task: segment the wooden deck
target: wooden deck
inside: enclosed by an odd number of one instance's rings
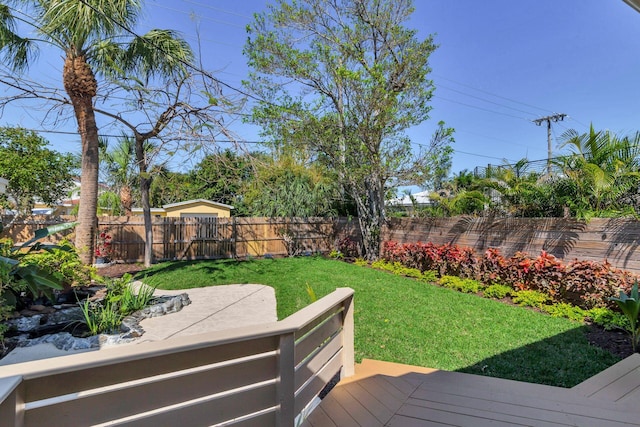
[[[301,426],[305,427],[365,427],[384,426],[397,427],[428,426],[582,426],[587,427],[624,426],[640,426],[640,354],[635,354],[571,389],[534,384],[454,372],[449,372],[364,359],[356,368],[356,375],[340,382],[313,411]]]

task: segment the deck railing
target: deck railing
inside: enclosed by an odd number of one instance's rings
[[[296,419],[332,378],[339,373],[341,377],[353,375],[354,363],[353,340],[353,289],[340,288],[282,321],[277,322],[135,345],[124,345],[108,349],[0,367],[0,425],[17,427],[110,425],[125,426],[195,426],[226,425],[293,426]]]

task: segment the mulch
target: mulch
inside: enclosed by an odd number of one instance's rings
[[[144,265],[142,264],[111,263],[109,266],[98,268],[98,274],[104,277],[113,278],[121,278],[124,274],[128,273],[134,276],[136,273],[145,269]]]

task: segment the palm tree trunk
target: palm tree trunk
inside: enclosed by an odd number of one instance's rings
[[[98,131],[92,106],[91,99],[83,105],[74,105],[82,142],[81,187],[78,216],[79,225],[76,229],[76,244],[81,259],[84,264],[91,264],[93,260],[95,239],[97,224],[97,207],[99,158],[98,151]]]
[[[97,206],[98,186],[99,154],[98,131],[92,101],[97,91],[97,83],[91,69],[83,56],[76,57],[69,53],[64,62],[63,75],[64,87],[72,102],[77,122],[82,145],[81,174],[81,188],[78,218],[79,224],[76,230],[76,246],[83,263],[90,264],[94,261],[95,237],[97,226]]]
[[[120,190],[120,194],[121,204],[124,211],[125,216],[132,216],[132,188],[128,185],[123,185]]]

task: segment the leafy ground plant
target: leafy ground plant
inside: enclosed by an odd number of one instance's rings
[[[627,295],[621,290],[618,298],[610,298],[611,300],[616,302],[627,319],[628,319],[629,323],[628,331],[631,335],[633,351],[635,352],[639,341],[640,341],[640,327],[638,324],[638,318],[640,314],[640,300],[638,288],[638,282],[636,281],[633,285],[629,295]]]
[[[368,358],[559,386],[571,387],[616,363],[619,359],[606,351],[590,345],[586,337],[587,327],[562,318],[555,318],[542,313],[469,294],[455,293],[438,286],[372,269],[318,257],[304,257],[266,260],[240,261],[231,260],[160,263],[140,273],[138,278],[144,278],[144,282],[162,289],[186,289],[197,286],[212,286],[230,284],[259,283],[273,287],[276,293],[278,317],[282,319],[310,303],[305,284],[311,285],[319,299],[339,287],[349,286],[355,290],[355,347],[357,359]]]
[[[129,315],[144,308],[153,302],[154,287],[146,286],[141,286],[136,289],[133,288],[131,275],[125,274],[122,278],[113,280],[107,285],[104,299],[100,301],[85,301],[82,306],[85,323],[91,335],[95,335],[101,333],[117,333],[124,318]]]

